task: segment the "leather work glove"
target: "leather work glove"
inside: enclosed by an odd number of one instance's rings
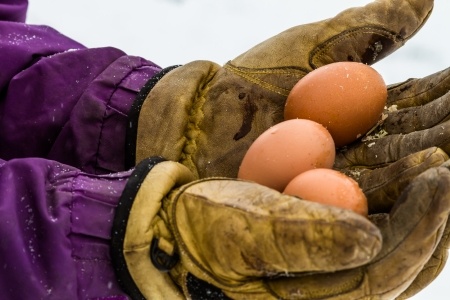
[[[161,155],[167,159],[183,163],[200,178],[215,176],[236,177],[240,163],[248,148],[257,137],[271,126],[282,121],[286,97],[296,82],[306,74],[314,69],[333,62],[350,60],[373,64],[399,48],[421,28],[432,11],[433,0],[384,0],[371,3],[363,7],[349,9],[330,19],[289,29],[265,41],[227,63],[222,67],[210,61],[196,61],[177,68],[166,69],[146,85],[141,93],[141,99],[135,102],[131,113],[131,122],[128,134],[128,166],[132,167],[138,162],[148,157]]]
[[[335,299],[394,298],[404,293],[409,295],[426,285],[427,272],[423,266],[436,264],[432,254],[446,249],[446,224],[450,207],[448,158],[444,145],[449,135],[443,130],[432,143],[418,144],[414,151],[391,157],[389,152],[368,152],[385,158],[386,163],[377,165],[361,159],[359,168],[345,157],[357,152],[358,143],[373,147],[362,141],[342,150],[337,158],[336,168],[348,173],[359,174],[360,185],[368,177],[365,189],[375,196],[392,189],[395,203],[385,204],[386,200],[370,205],[378,208],[371,211],[370,221],[341,209],[314,204],[292,197],[285,196],[256,184],[235,180],[240,162],[251,143],[267,128],[282,121],[285,100],[293,85],[302,77],[313,69],[332,62],[349,60],[372,64],[399,48],[420,29],[432,11],[433,1],[414,1],[386,0],[347,10],[331,19],[292,28],[256,46],[222,66],[206,61],[198,61],[165,70],[147,84],[133,108],[128,136],[129,167],[151,156],[161,156],[173,162],[164,162],[153,167],[144,167],[153,164],[145,161],[137,167],[135,175],[119,206],[113,234],[113,257],[119,278],[125,290],[136,298],[161,299],[205,298],[220,299]],[[377,186],[370,178],[382,178],[386,184]],[[397,142],[389,144],[393,151],[400,147]],[[176,165],[175,170],[162,170],[169,165]]]
[[[341,150],[336,157],[335,168],[343,172],[357,180],[368,199],[369,213],[388,213],[397,200],[398,196],[407,186],[413,177],[417,174],[429,168],[441,165],[446,160],[445,166],[449,164],[447,155],[450,151],[450,68],[423,78],[417,79],[410,79],[402,83],[392,85],[388,87],[388,94],[387,107],[381,122],[360,141]],[[415,294],[437,277],[444,266],[448,255],[449,242],[448,237],[450,229],[447,225],[439,245],[419,275],[402,297],[406,298]]]
[[[213,177],[197,180],[188,168],[178,163],[157,158],[150,158],[141,162],[134,171],[117,208],[112,237],[112,256],[118,279],[127,293],[135,299],[365,299],[373,298],[393,299],[406,289],[433,253],[444,231],[450,210],[450,171],[446,165],[431,168],[414,178],[402,193],[389,214],[374,214],[368,219],[351,211],[308,201],[282,194],[272,189],[253,183],[231,178]]]
[[[266,278],[291,276],[308,272],[331,272],[350,269],[363,265],[375,257],[381,249],[382,242],[379,229],[366,218],[351,211],[323,205],[283,194],[262,185],[230,178],[213,177],[197,180],[190,170],[182,164],[155,157],[144,160],[137,166],[126,187],[118,207],[113,227],[112,244],[112,256],[118,279],[125,291],[135,299],[226,299],[230,297],[238,299],[275,299],[266,285]]]

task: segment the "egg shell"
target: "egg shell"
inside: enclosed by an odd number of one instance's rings
[[[342,173],[331,169],[314,169],[302,173],[297,176],[288,184],[283,192],[285,194],[296,196],[306,200],[317,202],[323,204],[349,209],[363,216],[368,216],[368,205],[366,197],[356,181]]]
[[[313,120],[325,126],[333,137],[336,146],[340,147],[349,144],[365,134],[376,124],[380,117],[386,104],[387,96],[387,87],[381,75],[374,69],[368,65],[356,62],[337,62],[316,69],[304,76],[293,88],[287,98],[284,113],[284,119],[303,118]]]
[[[335,157],[335,146],[332,138],[329,132],[321,125],[315,122],[309,120],[293,119],[276,124],[261,134],[252,144],[247,151],[241,163],[238,174],[238,178],[253,181],[277,190],[281,192],[292,179],[300,173],[315,168],[330,168],[333,166]]]

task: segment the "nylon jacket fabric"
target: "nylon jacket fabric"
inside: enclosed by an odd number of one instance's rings
[[[128,299],[117,284],[110,260],[109,247],[112,221],[116,207],[130,171],[124,172],[125,140],[128,112],[138,92],[150,78],[162,69],[152,62],[139,57],[129,56],[120,50],[110,47],[90,49],[49,27],[25,24],[27,0],[0,0],[0,267],[0,299]]]
[[[2,269],[0,273],[0,294],[2,299],[117,299],[128,299],[117,283],[110,260],[109,245],[111,234],[111,226],[118,199],[129,176],[129,172],[98,176],[82,173],[78,169],[52,161],[39,158],[0,160],[0,265]]]
[[[0,117],[0,157],[4,159],[37,156],[55,160],[75,166],[87,172],[101,174],[123,170],[124,166],[125,131],[128,111],[139,90],[160,68],[151,62],[141,58],[127,55],[118,49],[110,48],[88,49],[48,27],[27,25],[23,23],[0,22],[0,57],[9,58],[0,60]]]
[[[28,5],[28,1],[26,0],[2,0],[0,3],[0,20],[7,21],[9,21],[24,22],[26,18],[26,13]]]

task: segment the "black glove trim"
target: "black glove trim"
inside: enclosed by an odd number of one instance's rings
[[[123,251],[123,245],[125,238],[126,228],[130,212],[135,198],[142,184],[148,173],[152,170],[154,166],[161,162],[165,161],[165,159],[161,157],[151,157],[140,162],[130,176],[116,208],[115,214],[112,226],[110,255],[111,254],[113,268],[118,282],[124,291],[133,299],[141,299],[145,300],[145,298],[142,294],[132,278],[127,266]]]
[[[168,73],[181,65],[177,65],[169,67],[163,69],[146,82],[146,83],[137,95],[130,109],[128,116],[128,125],[126,129],[125,146],[125,168],[128,169],[133,168],[136,164],[136,154],[137,134],[140,111],[148,95],[155,85]]]
[[[168,254],[163,251],[158,247],[159,239],[154,237],[151,243],[150,252],[149,254],[150,256],[151,261],[156,268],[162,272],[167,272],[171,270],[178,263],[180,259],[179,255],[175,252],[172,256]]]
[[[186,286],[190,297],[194,300],[206,299],[223,300],[232,300],[228,297],[223,293],[223,291],[213,285],[206,282],[196,277],[190,273],[188,273],[186,279]]]

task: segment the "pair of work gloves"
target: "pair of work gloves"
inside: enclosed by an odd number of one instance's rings
[[[120,202],[114,225],[112,254],[119,280],[130,295],[138,299],[402,299],[410,297],[428,285],[441,271],[447,258],[450,203],[450,122],[450,68],[426,77],[388,86],[388,102],[382,120],[376,128],[357,142],[337,150],[334,168],[356,179],[369,200],[369,217],[365,218],[353,212],[288,196],[258,184],[236,179],[240,162],[252,142],[269,127],[282,121],[286,97],[295,83],[311,70],[336,61],[351,61],[373,64],[402,46],[424,25],[433,8],[433,0],[379,0],[362,7],[348,9],[330,19],[292,28],[263,42],[222,66],[208,61],[195,61],[182,66],[165,69],[145,86],[132,111],[129,136],[129,166],[137,165]]]

